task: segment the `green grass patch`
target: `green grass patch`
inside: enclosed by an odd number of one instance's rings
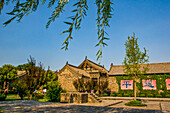
[[[40,99],[37,101],[42,102],[50,102],[50,100],[46,98],[42,98],[44,99]]]
[[[130,106],[146,106],[148,105],[144,104],[140,101],[131,100],[130,102],[126,103],[125,104],[125,105]]]
[[[6,98],[5,101],[10,101],[21,100],[20,96],[19,98]],[[28,97],[24,97],[23,100],[29,100],[29,98]]]
[[[15,94],[8,94],[6,99],[4,100],[6,101],[10,101],[21,100],[21,97],[20,99],[19,95]],[[22,99],[26,100],[28,100],[28,97],[25,97]]]
[[[20,98],[6,98],[5,101],[10,101],[21,100]]]
[[[19,95],[15,94],[9,94],[8,93],[7,98],[11,98],[10,97],[12,98],[15,97],[19,97]]]

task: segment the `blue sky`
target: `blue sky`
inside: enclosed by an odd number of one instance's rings
[[[0,67],[4,64],[11,64],[16,66],[20,64],[27,63],[27,59],[30,55],[36,59],[38,63],[41,61],[45,67],[50,66],[52,70],[59,70],[65,65],[66,61],[73,65],[77,66],[83,61],[86,56],[91,60],[97,63],[96,58],[96,53],[99,48],[94,46],[98,43],[97,37],[96,22],[96,7],[94,3],[95,0],[88,0],[89,9],[87,13],[87,17],[82,21],[81,30],[73,32],[73,40],[71,40],[68,51],[61,50],[62,44],[67,35],[60,35],[60,33],[69,27],[62,22],[70,20],[66,17],[73,15],[71,12],[73,6],[69,5],[65,8],[66,12],[61,15],[59,19],[52,23],[48,29],[44,28],[54,8],[47,9],[45,5],[39,7],[37,11],[23,18],[20,23],[14,21],[6,27],[4,29],[2,23],[10,18],[11,16],[4,14],[12,10],[13,6],[10,4],[4,7],[0,16]],[[142,51],[144,46],[148,51],[149,57],[149,63],[170,62],[170,0],[114,0],[113,8],[114,8],[112,19],[110,21],[110,28],[106,28],[110,39],[111,40],[107,41],[108,46],[103,49],[102,65],[103,65],[109,70],[111,62],[115,65],[121,65],[125,56],[125,48],[124,44],[128,37],[132,35],[134,31],[136,35],[139,38],[138,43]]]

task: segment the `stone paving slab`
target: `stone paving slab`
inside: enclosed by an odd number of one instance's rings
[[[162,113],[162,111],[161,110],[157,110],[143,109],[139,108],[121,107],[121,103],[122,105],[124,102],[117,104],[113,107],[103,107],[105,106],[119,101],[105,101],[99,105],[100,104],[93,103],[95,104],[88,103],[90,104],[84,104],[66,103],[59,103],[43,102],[39,102],[32,100],[18,100],[16,101],[0,101],[0,107],[3,107],[3,112],[6,113],[26,113],[24,112],[33,113],[113,113],[111,112],[120,113],[141,113]],[[167,105],[166,102],[165,105]]]
[[[115,105],[109,107],[120,107],[127,108],[140,109],[144,109],[157,110],[161,110],[160,106],[160,102],[150,102],[152,101],[146,102],[142,102],[148,105],[146,106],[140,106],[142,107],[138,106],[127,106],[124,104],[130,102],[128,100],[124,100],[122,103]]]
[[[170,102],[163,102],[165,103],[161,102],[161,108],[163,112],[169,112],[170,113]]]
[[[124,102],[122,100],[109,100],[109,101],[108,100],[103,100],[101,103],[82,103],[81,105],[85,105],[85,106],[103,106],[103,107],[107,107],[111,105],[115,105],[119,103]],[[74,105],[78,105],[75,103]],[[80,105],[80,104],[79,105]]]

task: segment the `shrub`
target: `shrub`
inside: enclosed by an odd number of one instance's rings
[[[162,96],[163,95],[157,94],[156,97],[161,98]]]
[[[17,91],[15,90],[8,90],[8,93],[11,94],[17,94]]]
[[[145,97],[145,94],[140,94],[140,97]]]
[[[59,102],[60,100],[60,95],[62,91],[63,93],[63,91],[59,82],[55,81],[53,81],[48,84],[47,92],[47,96],[50,100],[51,101]]]
[[[130,95],[128,94],[124,94],[124,97],[130,97]]]
[[[144,104],[140,101],[131,100],[130,102],[126,103],[125,104],[125,105],[130,106],[146,106],[148,105]]]
[[[148,94],[147,97],[153,97],[153,94]]]
[[[121,97],[122,97],[122,94],[119,94],[116,96]]]
[[[114,94],[116,96],[119,94],[117,92],[113,92],[110,94]]]
[[[167,95],[164,97],[169,98],[170,98],[170,95]]]
[[[24,81],[18,81],[15,85],[16,89],[18,93],[21,98],[22,101],[23,99],[23,98],[26,94],[27,90],[26,86],[27,87]]]
[[[4,94],[0,94],[0,101],[5,101],[6,95]]]
[[[109,94],[105,93],[101,95],[104,97],[105,96],[109,96],[107,95]]]
[[[43,99],[44,98],[44,94],[42,92],[38,91],[37,92],[33,94],[33,98],[34,100]]]
[[[114,93],[110,94],[110,96],[115,97],[116,95],[117,94],[112,94]]]
[[[161,97],[166,97],[164,92],[159,93],[163,96]]]

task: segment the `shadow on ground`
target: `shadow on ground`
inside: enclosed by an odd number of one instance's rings
[[[0,102],[0,107],[3,107],[3,111],[4,113],[15,112],[30,112],[30,113],[34,112],[43,113],[43,112],[50,113],[54,112],[55,113],[106,113],[110,112],[119,113],[138,113],[162,113],[162,111],[158,110],[152,110],[140,109],[122,108],[104,107],[81,105],[72,105],[57,103],[49,103],[40,102],[29,100],[25,100],[23,101],[13,101],[9,102],[9,101]]]

